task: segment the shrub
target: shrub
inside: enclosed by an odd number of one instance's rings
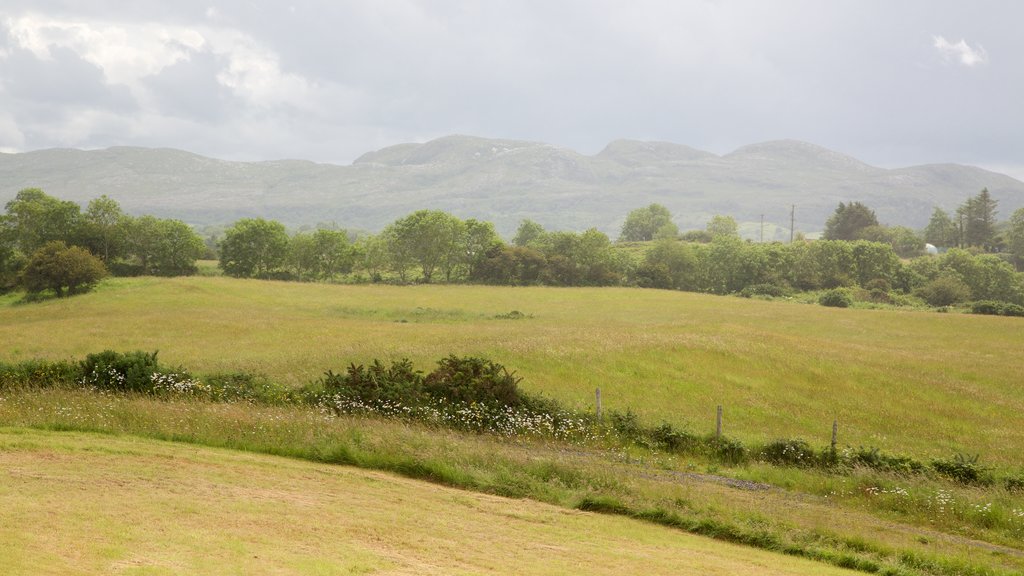
[[[758,452],[758,458],[763,461],[777,465],[798,466],[810,466],[815,463],[816,457],[814,449],[805,441],[797,439],[779,439],[766,445]]]
[[[1003,479],[1003,483],[1004,487],[1007,491],[1016,493],[1020,492],[1024,492],[1024,473],[1020,473],[1020,474],[1008,476]]]
[[[869,281],[863,286],[866,290],[871,291],[879,290],[887,293],[891,291],[892,287],[889,281],[883,278],[876,278]]]
[[[713,456],[728,464],[740,464],[745,462],[749,459],[749,454],[746,448],[740,441],[728,438],[724,437],[711,437],[707,442],[711,450]]]
[[[328,371],[320,381],[325,393],[359,400],[366,403],[376,404],[382,402],[412,405],[421,402],[423,393],[423,375],[418,371],[414,370],[411,362],[407,359],[393,361],[390,367],[384,365],[379,359],[368,366],[350,364],[345,374],[338,374]]]
[[[80,364],[76,362],[35,360],[30,360],[12,364],[0,363],[0,390],[15,388],[42,388],[61,385],[71,385],[80,379],[82,373]]]
[[[643,433],[642,427],[639,421],[639,417],[631,410],[627,409],[625,413],[613,410],[608,412],[608,419],[615,432],[624,437],[636,441],[642,441]]]
[[[879,289],[873,289],[869,292],[868,299],[870,302],[882,304],[892,304],[895,302],[889,292]]]
[[[956,273],[943,273],[914,292],[932,307],[948,306],[966,301],[971,298],[971,289]]]
[[[926,467],[920,462],[907,457],[890,455],[880,452],[878,448],[872,447],[859,447],[851,451],[847,451],[844,456],[851,465],[867,467],[875,470],[905,474],[922,472]]]
[[[106,390],[120,391],[151,392],[153,387],[152,374],[163,372],[157,360],[157,352],[149,353],[138,351],[122,353],[107,350],[96,354],[89,354],[81,364],[82,378],[80,383]]]
[[[452,355],[437,362],[439,366],[423,380],[423,390],[430,396],[455,402],[474,403],[496,406],[523,407],[527,402],[517,385],[522,380],[511,373],[502,365],[483,358],[470,356],[462,357]]]
[[[951,459],[937,459],[932,461],[931,465],[934,470],[940,474],[963,484],[991,484],[991,478],[988,469],[978,463],[979,455],[973,455],[957,454]]]
[[[51,288],[58,298],[88,291],[98,283],[108,272],[101,261],[86,250],[77,246],[68,247],[63,241],[51,241],[33,253],[20,276],[21,283],[29,294],[36,294]]]
[[[265,375],[245,371],[240,372],[216,373],[203,378],[206,391],[210,400],[227,402],[236,401],[242,401],[275,404],[283,403],[288,401],[309,402],[309,398],[303,398],[303,390],[290,391],[271,381]]]
[[[788,290],[781,286],[769,283],[760,283],[746,286],[738,293],[743,297],[750,298],[755,296],[782,297],[788,295]]]
[[[1024,316],[1024,307],[1013,303],[989,300],[976,301],[972,303],[970,309],[973,314],[1011,316],[1021,317]]]
[[[670,424],[666,422],[650,430],[649,436],[655,447],[669,451],[678,451],[692,447],[697,441],[696,437],[682,430],[678,430]]]
[[[818,301],[821,306],[831,307],[846,308],[852,305],[852,299],[848,291],[840,288],[837,288],[826,291],[820,296]]]

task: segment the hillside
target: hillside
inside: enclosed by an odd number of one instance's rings
[[[790,205],[796,205],[797,228],[806,232],[819,231],[839,201],[858,200],[874,208],[882,222],[922,227],[936,205],[951,210],[985,186],[999,202],[1003,218],[1024,204],[1024,182],[971,166],[947,164],[888,169],[870,166],[854,158],[804,142],[776,141],[746,146],[722,156],[671,143],[618,140],[591,156],[541,143],[453,135],[422,144],[400,144],[362,155],[349,167],[296,160],[264,162],[228,162],[170,149],[118,148],[90,151],[55,149],[16,154],[0,154],[0,203],[24,187],[39,187],[56,196],[83,202],[105,193],[119,201],[128,212],[179,218],[195,224],[227,223],[243,216],[264,216],[296,225],[333,221],[344,227],[377,230],[400,216],[424,207],[494,222],[501,233],[511,235],[521,219],[529,218],[555,229],[599,228],[615,237],[628,211],[655,201],[668,206],[683,229],[701,227],[715,214],[731,215],[743,222],[767,221],[788,230]]]
[[[539,503],[464,492],[382,473],[227,450],[180,445],[131,437],[0,428],[0,487],[0,506],[4,511],[0,570],[5,574],[258,574],[531,574],[584,573],[837,575],[852,573],[809,561],[719,542],[627,519],[569,510]],[[486,534],[487,546],[479,546],[479,538]]]

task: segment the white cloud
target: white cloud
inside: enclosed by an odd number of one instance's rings
[[[933,36],[933,46],[947,62],[955,62],[968,67],[972,67],[982,64],[988,64],[988,56],[987,52],[983,46],[979,44],[975,47],[972,47],[963,39],[956,43],[952,43],[942,36]]]
[[[123,24],[99,21],[55,19],[33,14],[7,20],[7,27],[16,47],[32,52],[39,59],[50,59],[54,48],[67,48],[101,69],[108,83],[127,85],[144,105],[148,99],[143,80],[181,61],[189,61],[196,52],[208,51],[221,57],[227,63],[216,79],[224,86],[231,89],[245,102],[257,107],[265,107],[286,104],[302,108],[310,99],[311,85],[304,77],[282,71],[277,54],[246,34],[234,29],[202,25],[193,27],[148,23]]]

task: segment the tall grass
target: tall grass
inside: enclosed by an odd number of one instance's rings
[[[917,523],[905,524],[874,516],[878,511],[860,503],[852,493],[841,499],[810,499],[778,490],[746,489],[687,472],[702,461],[631,449],[613,444],[579,447],[536,438],[508,439],[421,426],[407,421],[351,416],[332,416],[304,407],[264,406],[247,403],[212,403],[196,400],[168,400],[132,394],[112,394],[53,388],[41,390],[5,392],[0,399],[0,421],[3,425],[135,435],[385,470],[437,483],[511,497],[526,497],[563,506],[625,515],[725,540],[815,559],[868,572],[899,574],[1007,574],[1024,569],[1024,560],[1008,547],[999,557],[970,540],[951,535],[957,532],[944,522],[929,528],[922,518],[904,517]],[[1013,538],[1002,524],[992,529],[974,529],[971,535],[1003,543]],[[804,482],[815,473],[791,468],[788,478]],[[721,473],[756,476],[763,474],[754,466]],[[843,524],[837,525],[829,519],[836,513],[836,500],[842,505]],[[964,491],[950,491],[949,501],[959,502]],[[880,474],[881,481],[892,482],[892,478]]]

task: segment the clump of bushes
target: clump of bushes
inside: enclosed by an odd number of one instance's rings
[[[948,306],[967,301],[971,298],[971,289],[958,274],[950,272],[941,274],[937,277],[916,290],[915,294],[931,306],[936,307]]]
[[[525,408],[534,403],[518,386],[521,380],[503,366],[487,359],[473,356],[460,357],[452,355],[439,361],[436,369],[425,376],[414,368],[408,359],[395,360],[388,366],[377,360],[367,366],[351,364],[343,375],[328,371],[320,382],[325,393],[372,405],[386,403],[414,406],[430,400],[442,400],[456,403],[477,404],[498,407]]]
[[[741,297],[751,298],[756,296],[765,297],[783,297],[789,295],[789,291],[785,287],[770,283],[761,283],[759,284],[752,284],[745,287],[738,293]]]
[[[880,471],[902,474],[919,473],[925,471],[925,464],[908,457],[891,455],[880,452],[879,448],[862,446],[855,449],[847,449],[843,455],[848,464],[854,466],[860,466]]]
[[[851,306],[853,302],[852,298],[848,290],[840,288],[835,288],[825,292],[819,297],[818,301],[820,305],[828,307],[847,308]]]
[[[957,454],[951,459],[936,459],[931,462],[932,468],[940,474],[962,484],[973,485],[971,484],[988,485],[994,483],[989,469],[979,464],[979,455]]]
[[[82,378],[81,382],[86,385],[105,390],[124,392],[149,392],[153,390],[153,375],[162,372],[161,367],[157,359],[157,351],[150,353],[139,351],[121,353],[108,350],[102,352],[88,355],[81,364]]]
[[[988,300],[972,302],[970,308],[971,313],[975,314],[1024,317],[1024,307],[1017,304],[1007,302]]]
[[[817,460],[817,456],[813,448],[804,440],[779,439],[769,443],[761,448],[758,454],[759,460],[778,465],[805,467],[815,464]]]
[[[0,390],[22,388],[44,388],[75,383],[81,374],[81,366],[78,362],[35,360],[30,360],[17,363],[0,363]]]

